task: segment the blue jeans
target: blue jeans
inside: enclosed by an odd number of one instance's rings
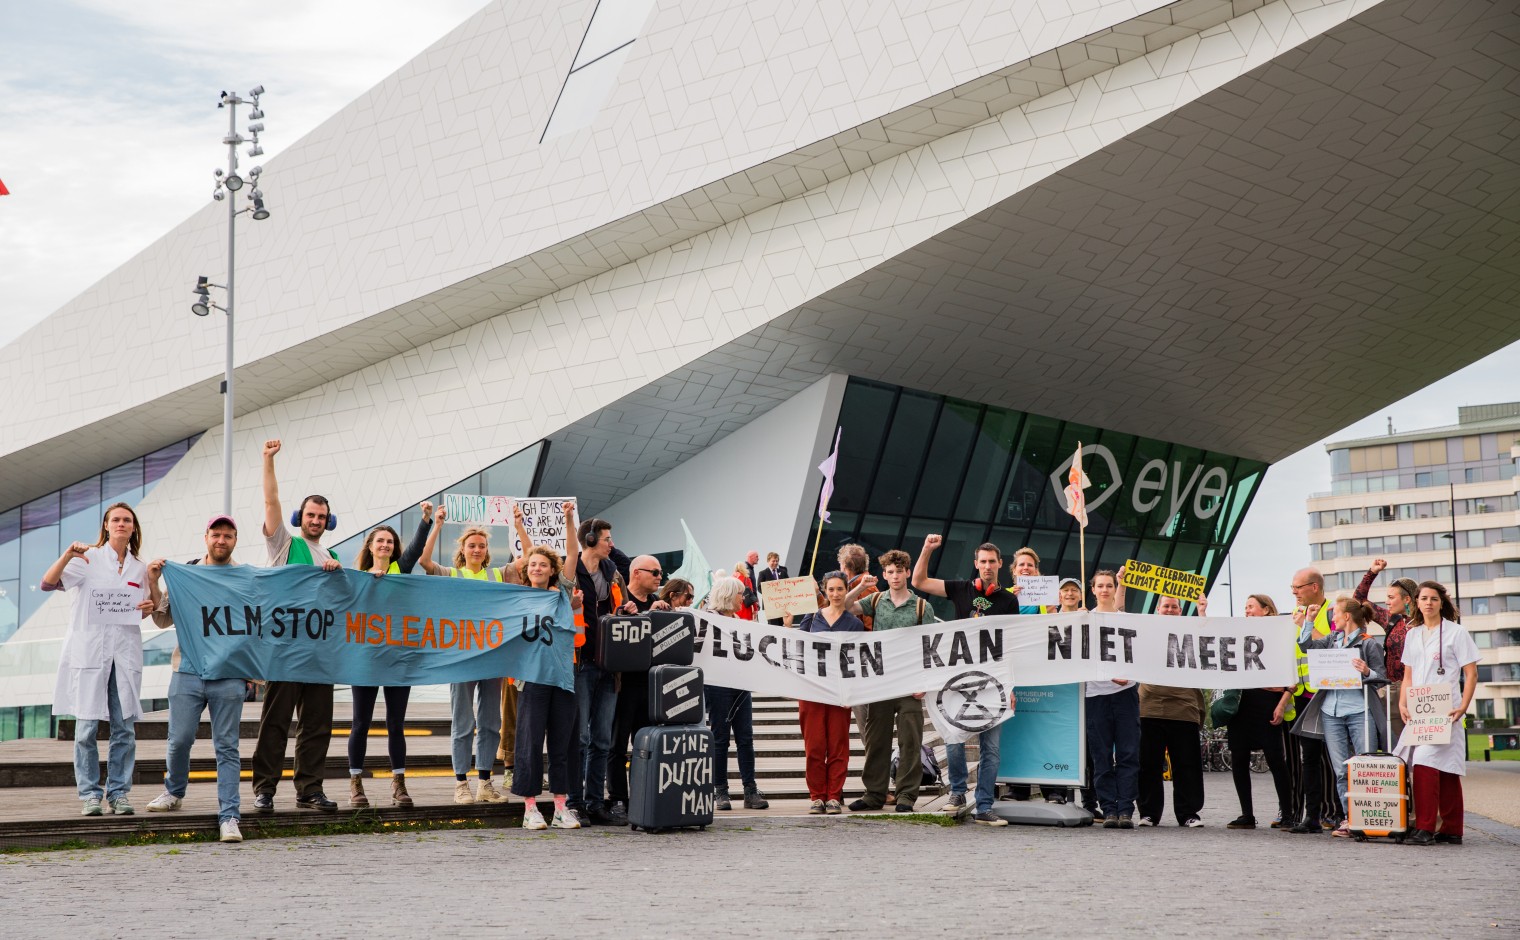
[[[1346,797],[1348,786],[1347,760],[1358,752],[1357,743],[1363,740],[1366,715],[1363,711],[1347,716],[1321,715],[1329,759],[1335,776],[1338,799],[1343,819],[1346,813]]]
[[[1092,786],[1097,798],[1100,812],[1105,816],[1133,815],[1138,794],[1140,728],[1138,686],[1132,683],[1128,688],[1113,693],[1093,696],[1085,698],[1087,743],[1093,771]]]
[[[118,696],[116,670],[113,663],[108,680],[107,689],[109,725],[110,729],[107,784],[102,792],[97,738],[99,721],[92,719],[76,719],[74,762],[78,797],[82,800],[105,798],[109,802],[126,795],[132,787],[136,750],[135,723],[124,720]]]
[[[572,767],[568,802],[575,806],[601,805],[605,797],[608,757],[611,749],[617,697],[614,674],[605,672],[592,663],[584,663],[577,672],[575,695],[577,704],[578,758]]]
[[[492,679],[450,684],[451,720],[451,764],[456,778],[467,776],[473,764],[482,778],[489,778],[500,742],[501,702],[502,679]],[[474,744],[474,757],[472,762],[472,739]]]
[[[996,782],[1000,761],[1001,725],[978,735],[979,750],[978,779],[975,794],[975,809],[977,813],[990,811],[996,795]],[[968,766],[966,758],[965,744],[947,744],[947,770],[952,794],[965,795],[968,781]]]
[[[217,787],[219,806],[219,822],[240,819],[240,764],[239,742],[245,684],[242,679],[204,680],[190,673],[176,672],[171,678],[168,694],[170,707],[165,780],[166,792],[183,799],[187,788],[191,748],[195,740],[202,711],[209,708],[213,743],[217,767]]]

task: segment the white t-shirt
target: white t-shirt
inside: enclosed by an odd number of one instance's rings
[[[1090,680],[1085,682],[1084,697],[1094,697],[1112,694],[1137,687],[1133,680],[1122,685],[1112,680]]]
[[[1463,626],[1444,620],[1439,628],[1411,627],[1407,632],[1401,661],[1406,667],[1404,687],[1448,684],[1453,688],[1453,707],[1460,703],[1463,666],[1480,661],[1480,655],[1475,643]],[[1443,745],[1422,745],[1412,749],[1412,757],[1405,756],[1409,762],[1464,776],[1467,757],[1466,735],[1460,725],[1453,725],[1450,743]],[[1444,675],[1438,672],[1444,666]]]
[[[124,718],[134,721],[142,715],[140,697],[143,666],[142,614],[131,608],[147,597],[147,565],[129,553],[122,562],[109,545],[90,548],[82,558],[71,559],[60,576],[63,589],[73,593],[69,629],[64,638],[52,707],[54,715],[72,715],[79,719],[104,720],[109,717],[107,692],[113,665],[116,673],[117,697]]]

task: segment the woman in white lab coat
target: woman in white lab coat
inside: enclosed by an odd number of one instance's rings
[[[102,815],[102,796],[115,814],[132,815],[133,809],[127,797],[131,789],[136,750],[135,723],[141,716],[140,698],[143,663],[141,621],[152,609],[148,596],[146,564],[140,559],[141,531],[134,511],[126,503],[115,503],[106,510],[96,545],[74,542],[44,574],[40,586],[43,591],[73,590],[71,621],[63,643],[52,713],[76,717],[74,772],[84,815]],[[110,731],[107,784],[102,789],[97,739],[98,723],[109,719]]]
[[[1463,805],[1462,782],[1467,756],[1467,742],[1462,720],[1475,692],[1479,652],[1473,639],[1459,623],[1450,597],[1442,585],[1431,580],[1420,583],[1416,599],[1417,616],[1409,624],[1402,656],[1406,671],[1399,708],[1406,724],[1412,717],[1411,689],[1424,686],[1449,685],[1453,687],[1449,744],[1431,744],[1398,750],[1412,768],[1415,826],[1408,841],[1416,846],[1436,843],[1461,844],[1463,829]]]

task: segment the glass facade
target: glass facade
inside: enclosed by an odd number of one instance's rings
[[[1267,468],[1261,462],[851,377],[838,418],[843,431],[830,509],[832,520],[823,530],[815,574],[831,569],[840,544],[858,541],[873,558],[891,548],[903,548],[916,558],[926,534],[939,532],[946,540],[930,568],[935,577],[972,577],[973,549],[983,542],[997,543],[1008,563],[1015,548],[1030,546],[1041,556],[1044,575],[1079,576],[1079,531],[1060,492],[1078,441],[1083,442],[1089,516],[1086,538],[1087,571],[1118,567],[1130,558],[1203,574],[1212,581]],[[1155,595],[1129,591],[1128,609],[1143,612],[1154,607]],[[807,540],[810,554],[817,533],[816,520]]]
[[[1445,486],[1449,484],[1492,482],[1511,479],[1516,475],[1516,463],[1508,453],[1508,431],[1502,448],[1499,433],[1491,432],[1408,442],[1337,448],[1330,451],[1332,475],[1332,494],[1371,493],[1422,487]]]

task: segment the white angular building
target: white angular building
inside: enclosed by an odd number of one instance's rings
[[[1495,0],[966,0],[962,2],[586,0],[539,6],[498,0],[268,163],[262,187],[275,216],[240,233],[235,503],[245,524],[242,559],[257,562],[258,449],[280,436],[282,492],[328,494],[345,540],[439,492],[575,495],[632,550],[679,551],[683,516],[714,564],[773,548],[804,568],[819,463],[837,426],[844,426],[838,517],[824,544],[855,537],[874,551],[946,531],[948,570],[959,570],[977,541],[1037,545],[1051,570],[1077,569],[1075,542],[1050,482],[1078,440],[1097,445],[1088,565],[1138,557],[1213,574],[1267,464],[1515,339],[1520,200],[1514,6]],[[101,505],[123,495],[139,506],[151,554],[192,556],[221,493],[221,324],[188,315],[189,289],[199,274],[220,282],[225,261],[225,207],[210,204],[0,353],[0,376],[15,406],[0,417],[0,730],[35,734],[46,713],[67,601],[35,592],[37,577],[68,540],[96,532]],[[163,664],[149,666],[145,695],[167,684]]]

